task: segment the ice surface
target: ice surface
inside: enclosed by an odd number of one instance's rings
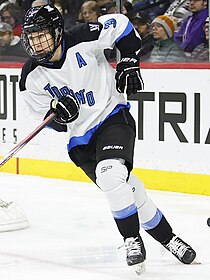
[[[0,233],[0,278],[6,280],[46,280],[78,280],[82,279],[99,280],[131,280],[135,279],[150,280],[205,280],[210,279],[210,229],[205,222],[210,215],[210,197],[148,190],[149,195],[163,212],[173,227],[175,233],[179,235],[197,251],[197,256],[201,264],[187,265],[182,264],[159,244],[155,241],[141,229],[141,234],[144,240],[147,251],[146,271],[142,276],[137,276],[132,268],[127,266],[125,260],[125,252],[123,248],[118,249],[123,243],[111,215],[108,204],[102,192],[94,184],[51,179],[29,176],[25,176],[0,173],[0,198],[9,201],[13,200],[16,204],[25,211],[30,221],[30,227],[23,230],[4,233]]]

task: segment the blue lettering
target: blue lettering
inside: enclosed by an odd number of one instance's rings
[[[69,89],[71,95],[76,97],[73,90],[71,89]]]
[[[94,96],[92,91],[90,91],[86,93],[87,101],[89,106],[93,106],[95,103],[95,101]]]
[[[52,90],[58,99],[62,97],[62,96],[59,90],[56,86],[51,87]]]
[[[48,91],[53,98],[55,97],[55,95],[51,89],[49,82],[44,88],[44,90]]]
[[[77,98],[80,103],[81,104],[85,104],[86,103],[84,94],[85,90],[86,89],[84,89],[80,90],[80,91],[75,93],[76,98]]]
[[[84,59],[78,51],[76,54],[76,56],[79,67],[80,68],[87,65],[86,61]]]
[[[116,26],[116,20],[113,18],[112,18],[108,20],[104,23],[104,29],[108,29],[112,24],[114,29]]]
[[[76,93],[74,93],[74,92],[71,88],[69,91],[69,94],[75,97],[76,98],[77,98],[77,99],[81,104],[80,100],[76,97]]]
[[[70,91],[68,87],[67,86],[63,86],[65,87],[60,88],[60,93],[61,91],[62,96],[65,96],[70,94]]]
[[[85,92],[85,89],[82,89],[77,92],[75,92],[71,89],[66,86],[61,87],[60,89],[56,86],[50,86],[49,82],[44,88],[50,95],[54,98],[60,99],[62,96],[71,95],[75,97],[80,103],[81,104],[88,104],[88,106],[92,106],[95,104],[95,100],[93,91],[91,91]]]

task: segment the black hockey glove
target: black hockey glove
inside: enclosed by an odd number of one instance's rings
[[[79,114],[80,105],[76,98],[71,95],[66,95],[57,100],[53,99],[50,104],[51,109],[50,110],[55,112],[57,113],[56,115],[55,122],[56,122],[63,125],[64,124],[72,122],[78,118]]]
[[[47,126],[57,131],[58,132],[67,132],[67,125],[65,124],[61,124],[57,122],[54,120],[52,120]],[[47,113],[44,118],[45,120],[52,112],[56,112],[55,111],[54,109],[50,109]]]
[[[138,91],[143,89],[144,88],[144,84],[140,73],[139,62],[139,58],[134,58],[129,57],[125,58],[122,58],[120,62],[117,64],[116,71],[115,80],[116,78],[116,88],[118,92],[122,93],[126,93],[127,95],[136,94],[137,92]]]

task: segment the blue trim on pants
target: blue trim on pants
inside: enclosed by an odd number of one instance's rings
[[[130,104],[128,102],[126,105],[122,104],[118,104],[110,114],[101,122],[94,127],[89,130],[82,136],[75,136],[70,139],[68,144],[67,147],[68,153],[74,147],[80,145],[84,145],[88,144],[91,138],[97,129],[111,116],[119,112],[120,109],[125,108],[130,108]]]

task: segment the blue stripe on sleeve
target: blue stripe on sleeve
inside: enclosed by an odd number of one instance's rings
[[[157,210],[155,216],[149,221],[145,223],[142,223],[141,225],[144,230],[149,230],[154,228],[158,225],[162,218],[162,214],[163,216],[162,212],[158,209]]]
[[[137,208],[135,204],[133,204],[121,210],[116,211],[112,211],[112,214],[115,219],[124,219],[128,217],[133,215],[133,214],[137,213]]]
[[[120,109],[125,108],[130,108],[130,103],[127,103],[127,105],[122,104],[118,104],[110,114],[101,122],[94,127],[89,130],[82,136],[78,136],[72,137],[69,141],[69,145],[68,143],[67,148],[68,152],[74,147],[80,145],[84,145],[88,144],[92,136],[97,129],[111,116],[119,112]]]
[[[122,34],[116,39],[116,43],[117,42],[122,39],[122,38],[126,36],[133,30],[133,26],[130,21],[129,21],[126,28]]]

